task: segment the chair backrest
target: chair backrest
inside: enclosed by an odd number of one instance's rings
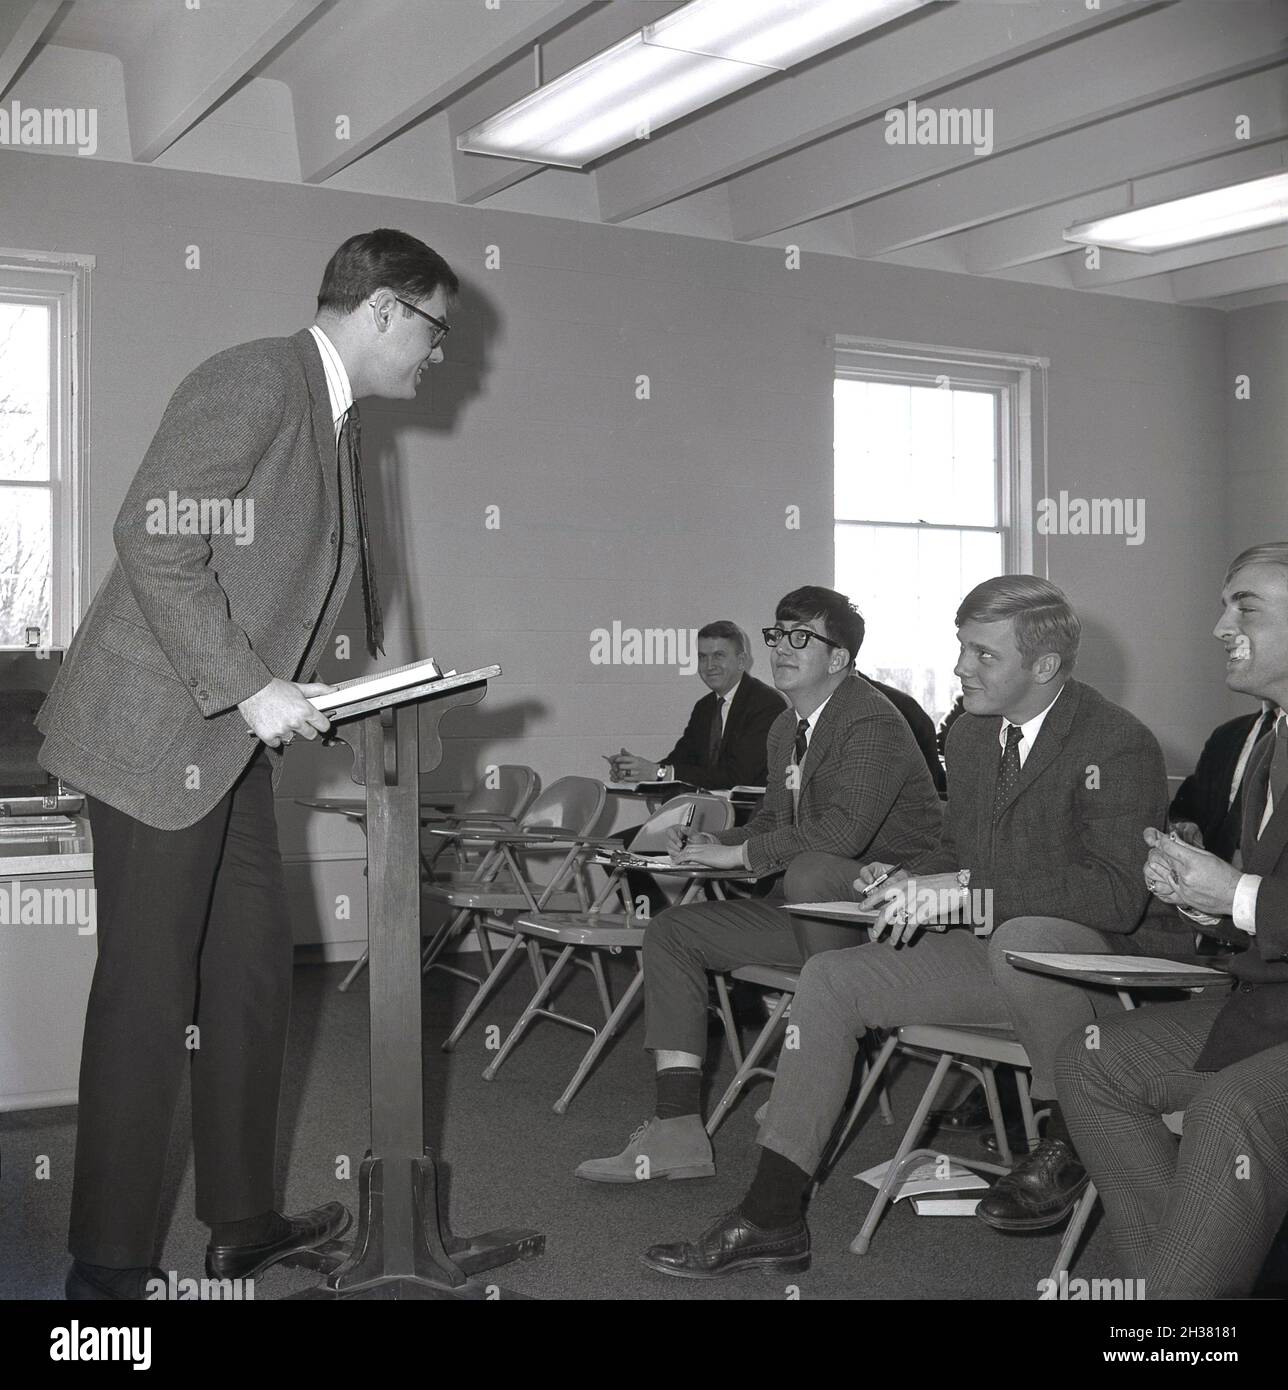
[[[735,815],[734,808],[729,800],[702,793],[691,793],[677,796],[668,801],[641,826],[631,843],[632,853],[665,851],[667,832],[671,827],[681,825],[690,805],[694,808],[689,830],[716,833],[732,828]]]
[[[571,776],[558,779],[536,798],[523,815],[520,824],[524,828],[547,826],[561,827],[577,834],[591,834],[603,812],[608,791],[602,782],[587,777]]]
[[[540,779],[532,768],[521,765],[500,765],[492,770],[493,775],[484,777],[478,781],[459,809],[462,816],[492,816],[507,817],[518,820],[530,806],[540,789]]]

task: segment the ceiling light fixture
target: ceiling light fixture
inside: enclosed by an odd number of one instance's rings
[[[579,169],[631,141],[645,139],[671,123],[715,101],[907,13],[942,0],[694,0],[607,49],[458,136],[457,148],[464,151]]]
[[[1288,222],[1288,171],[1078,224],[1063,231],[1065,241],[1142,253],[1152,253]]]

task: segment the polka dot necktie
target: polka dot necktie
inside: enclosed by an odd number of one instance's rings
[[[993,815],[995,823],[1018,783],[1021,770],[1019,754],[1019,744],[1023,737],[1023,730],[1019,725],[1008,725],[1006,733],[1006,743],[1002,755],[995,796]]]

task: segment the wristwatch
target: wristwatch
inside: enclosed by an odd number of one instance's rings
[[[971,870],[967,869],[959,869],[956,874],[956,880],[959,887],[966,889],[970,886]]]
[[[656,781],[661,782],[668,780],[667,774],[668,770],[667,765],[660,765],[657,770],[656,775]]]

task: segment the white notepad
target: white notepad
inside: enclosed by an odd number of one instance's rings
[[[323,712],[390,692],[442,678],[442,673],[434,659],[430,658],[386,671],[371,673],[339,683],[331,692],[310,697],[310,702],[319,710]]]

